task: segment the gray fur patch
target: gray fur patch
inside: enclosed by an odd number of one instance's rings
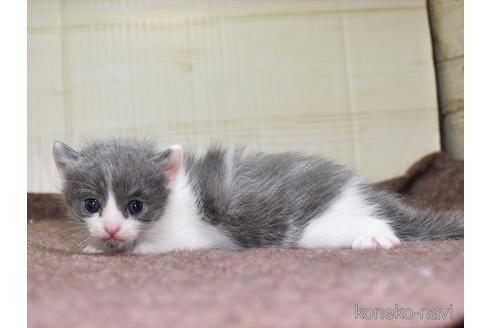
[[[272,154],[258,153],[247,153],[241,149],[235,149],[227,151],[215,146],[202,157],[187,156],[185,163],[193,187],[200,201],[199,205],[205,221],[221,229],[242,247],[253,247],[277,245],[294,246],[306,224],[321,213],[347,182],[351,175],[342,167],[315,156],[305,156],[294,153]]]
[[[401,198],[394,194],[368,186],[365,186],[364,191],[368,201],[376,206],[379,216],[389,222],[398,237],[402,240],[412,241],[413,240],[431,240],[462,239],[464,236],[464,226],[463,213],[455,212],[432,212],[428,210],[415,208],[405,203]]]

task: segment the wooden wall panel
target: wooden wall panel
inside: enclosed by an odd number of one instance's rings
[[[419,157],[439,148],[437,109],[430,38],[425,1],[186,1],[29,1],[28,6],[29,154],[28,191],[54,191],[58,185],[51,155],[51,145],[54,137],[78,145],[85,139],[123,135],[138,136],[145,135],[156,136],[161,146],[179,142],[200,151],[213,141],[229,144],[240,143],[255,149],[271,151],[293,150],[326,155],[357,170],[373,181],[399,175]]]

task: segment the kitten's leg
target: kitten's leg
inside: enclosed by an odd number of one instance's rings
[[[171,251],[162,247],[160,248],[155,245],[148,243],[139,243],[130,253],[142,255],[149,254],[155,254]]]
[[[374,206],[367,202],[357,183],[349,183],[337,198],[333,200],[326,210],[313,220],[305,227],[301,237],[297,244],[301,247],[314,248],[318,247],[325,248],[352,248],[357,249],[380,248],[390,248],[399,244],[400,242],[389,223],[382,219],[378,214]]]
[[[99,249],[90,244],[83,248],[82,252],[86,254],[93,254],[104,253]]]
[[[355,215],[350,218],[345,217],[341,218],[328,215],[324,215],[312,221],[306,228],[297,246],[309,248],[343,248],[364,249],[383,248],[388,249],[400,244],[400,240],[396,236],[389,225],[378,218],[370,216]]]

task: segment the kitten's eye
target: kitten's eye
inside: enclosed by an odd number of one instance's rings
[[[135,215],[139,213],[143,210],[143,204],[141,201],[135,200],[133,200],[129,202],[128,207],[128,212],[133,215]]]
[[[97,199],[89,198],[91,199],[88,199],[84,200],[84,206],[87,211],[91,213],[95,213],[99,211],[100,205]]]

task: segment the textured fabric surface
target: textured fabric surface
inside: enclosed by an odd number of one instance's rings
[[[81,254],[70,240],[71,223],[63,218],[60,208],[53,203],[60,196],[28,195],[28,323],[30,327],[259,327],[446,327],[463,325],[463,241],[405,243],[400,247],[389,250],[348,250],[259,249],[235,252],[218,250],[184,251],[148,256],[119,255],[115,256]],[[450,160],[440,153],[430,155],[418,162],[402,177],[381,184],[387,188],[399,191],[415,203],[439,209],[462,208],[463,194],[463,163]],[[371,313],[359,309],[368,307],[395,309],[395,305],[433,314],[433,307],[453,310],[451,320],[425,320],[413,313],[413,319],[367,320]]]
[[[409,202],[414,204],[415,206],[431,208],[435,210],[456,210],[463,211],[464,207],[464,161],[450,159],[442,153],[438,152],[426,156],[412,166],[403,176],[382,182],[379,185],[391,190],[395,191],[405,196]]]

